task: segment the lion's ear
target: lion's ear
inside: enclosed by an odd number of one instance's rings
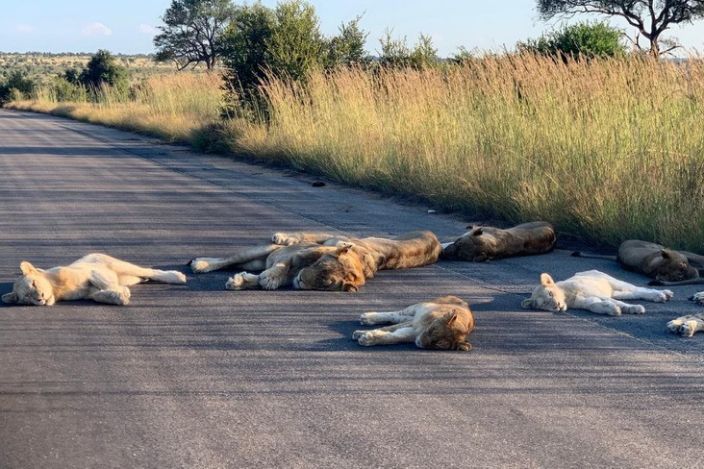
[[[20,264],[20,269],[22,274],[25,275],[29,275],[29,274],[37,271],[37,270],[30,262],[26,261],[22,261]]]
[[[337,255],[339,255],[347,253],[353,246],[352,244],[348,243],[344,243],[339,245],[338,246],[336,252]]]
[[[534,304],[532,299],[530,298],[526,298],[528,299],[524,299],[521,304],[521,307],[525,309],[532,309]]]
[[[358,287],[355,285],[351,283],[343,283],[343,284],[342,288],[344,292],[358,292]]]
[[[447,324],[450,325],[454,323],[457,319],[457,316],[458,318],[457,312],[452,311],[454,312],[450,313],[447,319]]]
[[[472,232],[472,236],[481,236],[483,233],[483,229],[481,227],[474,229]]]
[[[555,285],[555,283],[553,279],[550,275],[546,273],[542,273],[540,277],[540,281],[542,286],[545,287],[549,287]]]
[[[16,293],[12,292],[2,295],[2,302],[8,304],[14,304],[18,303],[19,299]]]
[[[661,256],[665,259],[671,259],[671,253],[666,249],[662,249],[661,252]]]

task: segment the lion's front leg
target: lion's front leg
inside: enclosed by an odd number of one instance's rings
[[[363,325],[372,325],[388,323],[400,323],[408,321],[414,317],[416,313],[416,305],[414,305],[397,311],[381,312],[367,312],[360,315],[360,323]]]
[[[416,332],[409,321],[404,323],[382,328],[365,331],[358,330],[353,333],[353,340],[357,340],[359,344],[363,346],[386,345],[405,343],[414,343],[416,338]]]
[[[259,289],[259,275],[253,274],[246,272],[241,272],[228,279],[225,288],[229,290],[236,290]]]
[[[572,306],[575,308],[587,310],[599,314],[604,314],[614,316],[620,316],[622,312],[620,307],[614,302],[609,299],[594,297],[576,297]]]
[[[326,232],[278,232],[273,234],[272,241],[274,244],[287,246],[304,243],[310,243],[321,244],[332,238],[341,238],[341,236]]]

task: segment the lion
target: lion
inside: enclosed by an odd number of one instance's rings
[[[509,229],[502,229],[491,227],[476,227],[472,225],[468,226],[469,231],[453,242],[443,245],[442,258],[450,260],[463,260],[477,262],[516,256],[531,255],[548,253],[554,249],[556,241],[556,233],[554,227],[546,222],[532,222],[519,225]]]
[[[473,331],[475,324],[473,315],[467,303],[456,296],[445,296],[426,302],[415,304],[399,311],[385,312],[366,312],[359,317],[362,325],[373,325],[387,323],[391,323],[395,325],[369,330],[356,330],[351,337],[361,345],[368,346],[407,343],[415,343],[418,348],[434,350],[447,350],[468,351],[472,349],[472,345],[467,341],[468,335]]]
[[[356,292],[380,270],[410,268],[432,264],[438,260],[442,248],[436,236],[428,231],[410,233],[390,239],[374,237],[358,238],[322,232],[275,233],[272,238],[272,244],[250,248],[227,258],[197,258],[190,261],[191,269],[198,274],[235,266],[245,270],[229,278],[225,288],[232,290],[257,289],[273,290],[292,285],[295,289]],[[257,274],[249,273],[250,269],[261,273]]]
[[[617,279],[597,270],[591,270],[585,272],[581,272],[566,280],[556,283],[548,273],[542,273],[540,277],[540,286],[536,287],[530,298],[523,300],[522,307],[526,309],[532,309],[556,312],[563,312],[570,308],[587,310],[595,313],[616,316],[623,314],[645,314],[644,306],[625,303],[619,300],[631,300],[640,299],[653,302],[666,302],[673,298],[673,292],[669,290],[658,290],[639,287]]]
[[[676,333],[684,337],[692,337],[697,331],[704,331],[704,312],[692,315],[688,315],[677,318],[667,323],[667,327],[671,332]]]
[[[131,295],[128,287],[150,280],[172,284],[186,284],[186,275],[177,271],[166,271],[142,267],[102,254],[94,253],[85,256],[66,266],[59,266],[45,270],[37,268],[27,261],[20,262],[22,276],[14,282],[13,291],[2,296],[2,301],[7,304],[14,304],[44,306],[51,306],[60,301],[90,299],[100,303],[116,305],[128,305]]]
[[[653,279],[649,285],[663,285],[668,286],[704,283],[703,273],[704,269],[704,256],[685,251],[679,251],[667,248],[660,244],[639,240],[627,240],[620,245],[616,259],[624,269],[642,274]],[[613,256],[586,255],[580,252],[576,252],[571,255],[578,257],[610,259],[614,260]]]

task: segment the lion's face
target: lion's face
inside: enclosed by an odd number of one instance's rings
[[[358,257],[351,249],[351,245],[343,245],[333,254],[327,254],[321,257],[311,265],[302,269],[294,279],[293,283],[295,288],[305,290],[343,291],[350,292],[356,292],[365,282],[364,269]]]
[[[699,271],[690,265],[687,258],[679,252],[667,249],[661,250],[661,260],[655,271],[655,280],[674,282],[697,278]]]
[[[23,276],[14,282],[12,292],[2,296],[2,302],[10,304],[35,305],[37,306],[54,305],[55,301],[52,284],[48,280],[42,270],[37,269],[28,262],[24,261],[20,266]]]
[[[416,338],[416,346],[423,349],[436,350],[448,350],[469,351],[471,347],[467,340],[467,336],[470,331],[466,321],[459,320],[457,312],[451,312],[441,317],[433,319],[430,323]]]
[[[461,236],[451,244],[445,247],[442,252],[442,257],[446,259],[451,259],[471,261],[482,260],[477,258],[482,256],[486,251],[485,245],[486,241],[482,236],[483,232],[481,228],[476,228],[469,226],[470,231]]]
[[[548,311],[553,312],[563,312],[567,310],[567,304],[564,291],[556,285],[550,275],[544,272],[541,276],[541,282],[540,286],[536,287],[529,299],[523,300],[522,307],[526,309],[531,309]]]

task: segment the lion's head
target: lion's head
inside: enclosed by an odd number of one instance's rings
[[[442,257],[446,259],[455,260],[478,261],[485,260],[487,251],[489,249],[487,237],[482,237],[483,231],[481,227],[475,227],[471,225],[467,227],[470,230],[450,244],[445,247],[442,252]]]
[[[332,253],[325,254],[311,265],[300,270],[293,282],[295,288],[305,290],[316,290],[337,291],[356,292],[366,282],[365,269],[363,263],[351,244],[343,243]]]
[[[55,299],[52,284],[46,277],[43,270],[35,268],[30,262],[23,261],[20,265],[22,276],[13,283],[13,291],[2,296],[2,302],[9,304],[21,304],[25,305],[50,306],[55,303]]]
[[[423,349],[436,350],[448,350],[469,351],[472,347],[467,338],[473,327],[473,318],[468,310],[454,309],[442,315],[434,318],[428,325],[416,338],[416,346]]]
[[[542,273],[540,277],[540,286],[536,287],[530,298],[523,300],[522,307],[526,309],[531,309],[555,312],[563,312],[567,310],[566,296],[563,290],[557,286],[551,276],[546,273]]]
[[[656,266],[655,265],[654,276],[655,280],[671,282],[675,282],[698,278],[699,276],[698,270],[690,265],[687,257],[677,251],[666,249],[662,249]]]

